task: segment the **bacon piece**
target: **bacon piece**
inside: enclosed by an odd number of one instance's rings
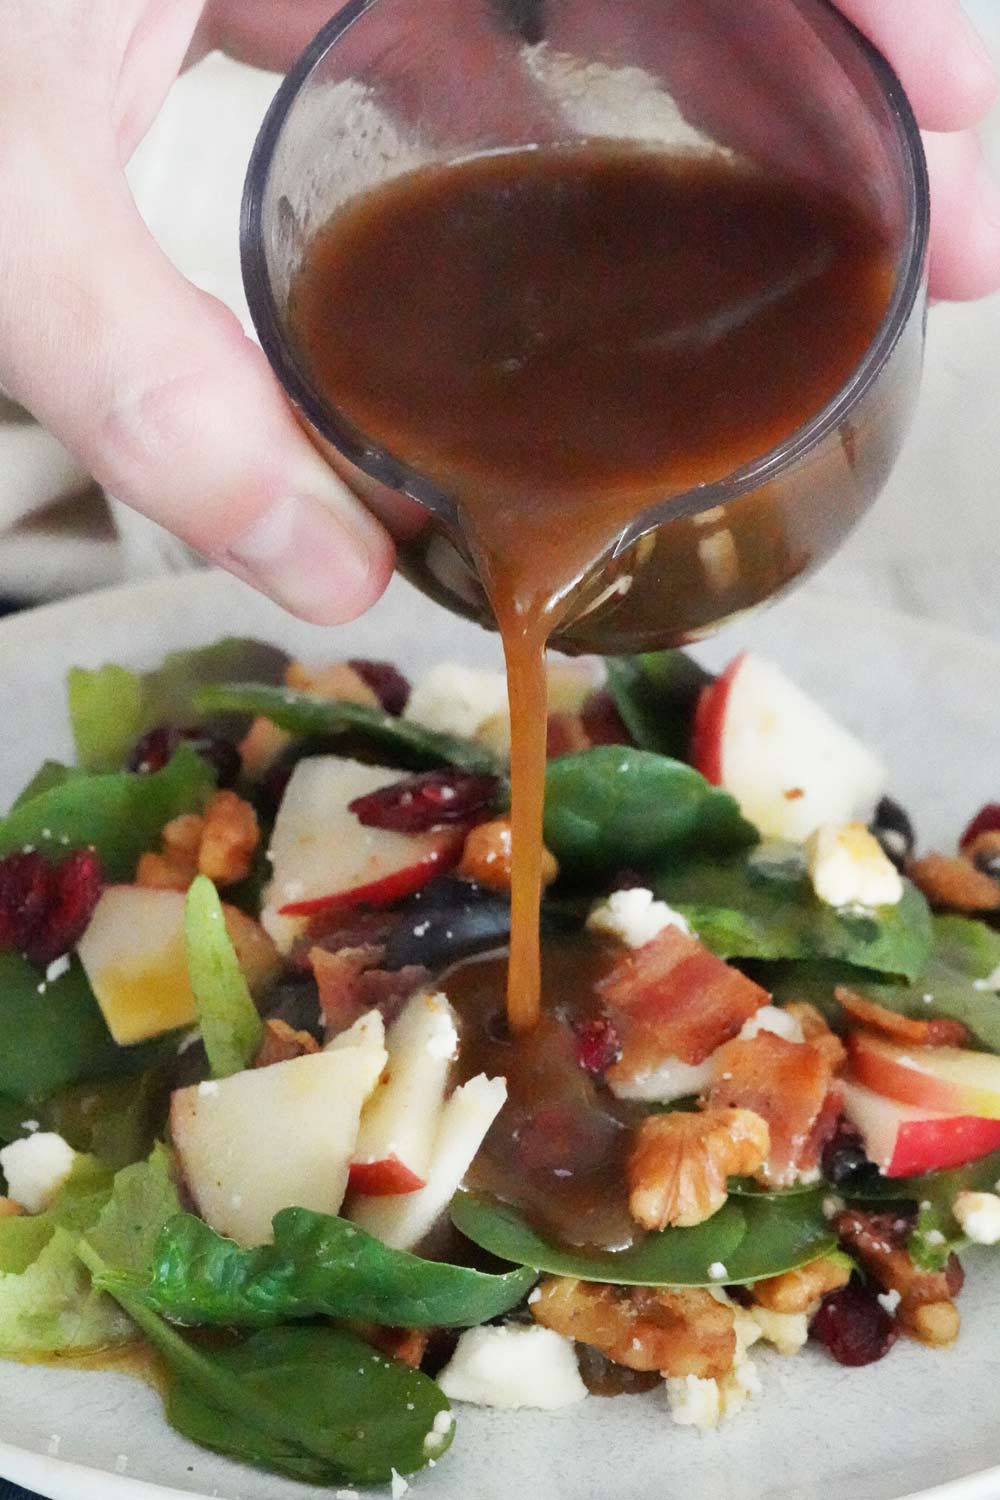
[[[423,1328],[403,1328],[374,1324],[355,1325],[355,1330],[369,1344],[394,1359],[398,1360],[413,1369],[419,1369],[430,1339],[430,1330]]]
[[[547,724],[546,759],[553,759],[562,755],[587,749],[592,745],[579,714],[563,712],[555,712],[548,715]]]
[[[786,1013],[798,1020],[802,1029],[804,1040],[812,1045],[827,1058],[833,1071],[838,1073],[847,1060],[847,1051],[841,1039],[831,1030],[819,1009],[809,1002],[792,1002],[785,1006]]]
[[[800,1173],[815,1168],[818,1162],[817,1126],[833,1111],[826,1108],[833,1072],[829,1058],[811,1044],[791,1042],[764,1030],[751,1039],[728,1042],[714,1058],[714,1079],[707,1098],[708,1108],[740,1108],[752,1110],[767,1121],[770,1131],[770,1152],[757,1178],[770,1187],[792,1185]]]
[[[942,1272],[925,1271],[915,1265],[906,1246],[910,1224],[890,1213],[878,1213],[849,1208],[840,1213],[835,1220],[835,1227],[842,1244],[859,1259],[869,1275],[885,1289],[899,1292],[901,1300],[896,1315],[900,1324],[919,1341],[937,1347],[953,1343],[959,1334],[960,1320],[954,1301],[964,1286],[964,1271],[956,1255],[951,1254]]]
[[[253,1063],[254,1068],[266,1067],[319,1051],[319,1044],[309,1032],[294,1029],[285,1021],[279,1018],[270,1018],[265,1023],[264,1035]]]
[[[597,985],[600,995],[619,1013],[623,1043],[622,1060],[608,1077],[628,1078],[674,1057],[692,1066],[702,1062],[722,1044],[737,1035],[744,1023],[769,1000],[766,991],[708,951],[698,940],[675,927],[668,927],[649,943],[623,957]]]
[[[838,986],[835,991],[835,998],[851,1019],[896,1041],[918,1047],[967,1047],[971,1039],[968,1029],[962,1022],[945,1018],[915,1019],[901,1015],[844,986]]]
[[[320,1006],[328,1037],[334,1035],[350,1027],[359,1017],[372,1009],[379,1010],[388,1025],[393,1021],[406,1000],[430,979],[429,971],[422,966],[409,965],[396,970],[378,968],[386,950],[378,944],[363,944],[341,948],[334,952],[316,945],[309,950],[309,962],[318,985]]]

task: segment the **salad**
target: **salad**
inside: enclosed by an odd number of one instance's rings
[[[324,1487],[390,1483],[397,1498],[417,1470],[445,1459],[464,1405],[549,1407],[649,1390],[681,1426],[716,1427],[759,1396],[768,1359],[797,1356],[807,1343],[846,1367],[883,1359],[902,1337],[945,1348],[959,1337],[963,1246],[1000,1242],[1000,808],[981,809],[952,853],[917,854],[914,833],[877,757],[766,660],[745,654],[714,679],[682,652],[550,666],[542,913],[544,1018],[528,1036],[511,1036],[504,1014],[510,883],[505,679],[444,663],[412,687],[392,664],[359,660],[312,668],[256,641],[224,640],[139,675],[116,664],[68,676],[77,764],[45,763],[0,823],[0,1355],[64,1360],[145,1342],[161,1370],[165,1420],[188,1439],[236,1460]]]

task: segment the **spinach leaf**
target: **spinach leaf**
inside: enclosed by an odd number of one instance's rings
[[[163,770],[152,774],[115,773],[106,775],[74,776],[21,804],[0,822],[0,855],[31,844],[58,858],[67,848],[94,847],[99,855],[105,876],[110,882],[131,880],[140,854],[155,845],[164,825],[179,814],[200,810],[214,789],[214,777],[204,759],[183,746]]]
[[[942,1270],[952,1253],[968,1243],[952,1212],[952,1205],[961,1191],[994,1191],[1000,1176],[1000,1150],[960,1167],[909,1178],[877,1178],[844,1188],[844,1194],[852,1202],[877,1209],[895,1202],[905,1201],[916,1203],[919,1210],[917,1225],[907,1244],[915,1263],[924,1270]]]
[[[826,959],[912,979],[925,968],[934,932],[926,900],[908,881],[900,904],[868,912],[834,909],[817,898],[807,877],[768,872],[759,855],[752,853],[661,866],[651,881],[655,893],[684,915],[705,944],[723,958],[767,960]]]
[[[742,817],[732,796],[714,787],[690,767],[651,752],[622,746],[604,746],[556,758],[547,767],[544,831],[545,844],[571,875],[592,876],[620,865],[643,866],[668,852],[692,847],[730,851],[756,842],[757,833]]]
[[[79,962],[74,956],[68,970],[55,980],[45,981],[42,973],[17,954],[0,954],[0,1093],[18,1101],[41,1101],[74,1083],[138,1072],[164,1053],[164,1039],[130,1048],[119,1047],[111,1036]]]
[[[683,651],[673,650],[606,660],[607,684],[623,722],[638,747],[685,761],[690,754],[694,716],[700,691],[714,680],[712,676]]]
[[[166,1126],[170,1093],[170,1068],[165,1064],[150,1067],[136,1077],[79,1084],[60,1092],[35,1108],[44,1128],[56,1131],[77,1151],[89,1153],[115,1171],[146,1159]]]
[[[215,886],[207,876],[199,875],[188,889],[185,905],[185,930],[188,967],[199,1025],[213,1078],[222,1078],[243,1070],[257,1053],[264,1033],[264,1028],[226,928],[223,908]]]
[[[1000,997],[994,989],[982,987],[1000,967],[1000,936],[982,923],[958,916],[932,917],[933,945],[924,967],[911,983],[890,983],[877,973],[861,974],[838,963],[813,963],[769,966],[758,976],[778,1001],[807,1000],[818,1006],[831,1022],[840,1023],[844,1013],[834,998],[836,986],[847,985],[896,1013],[917,1019],[946,1018],[962,1021],[971,1031],[975,1046],[1000,1053]]]
[[[370,706],[335,700],[263,684],[228,684],[203,688],[196,695],[196,706],[202,715],[226,712],[261,715],[293,735],[360,742],[383,754],[401,768],[417,770],[450,765],[477,772],[497,772],[494,755],[477,743],[429,730],[409,720],[398,718]]]
[[[78,1234],[94,1222],[113,1190],[111,1172],[91,1159],[80,1157],[55,1203],[45,1213],[0,1220],[0,1354],[15,1356],[76,1352],[126,1341],[132,1336],[132,1325],[112,1300],[95,1291],[74,1253]]]
[[[405,1327],[473,1326],[500,1315],[521,1301],[536,1279],[534,1272],[522,1269],[495,1276],[463,1267],[428,1261],[406,1252],[391,1249],[343,1219],[293,1207],[276,1215],[273,1244],[245,1251],[190,1214],[175,1217],[162,1230],[153,1253],[150,1276],[127,1287],[158,1313],[176,1322],[259,1328],[294,1319],[320,1316],[348,1318]],[[114,1293],[115,1281],[102,1282]]]
[[[289,657],[274,647],[254,641],[229,638],[203,648],[173,653],[154,671],[143,675],[112,664],[93,671],[74,668],[68,674],[67,685],[71,723],[80,765],[93,772],[120,768],[136,741],[151,728],[164,723],[188,726],[198,719],[192,702],[197,688],[206,683],[240,680],[280,681]],[[232,725],[213,725],[224,730]]]
[[[716,1215],[698,1227],[648,1234],[627,1251],[605,1252],[554,1246],[528,1224],[514,1208],[486,1194],[459,1193],[450,1205],[453,1224],[471,1241],[506,1261],[531,1266],[538,1270],[600,1282],[631,1285],[713,1285],[719,1282],[708,1273],[713,1263],[726,1266],[726,1284],[759,1279],[786,1271],[822,1255],[835,1244],[835,1237],[821,1211],[822,1192],[816,1191],[783,1201],[741,1198],[738,1203],[730,1199]]]

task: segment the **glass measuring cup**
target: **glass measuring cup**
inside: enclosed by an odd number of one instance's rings
[[[296,347],[288,319],[289,291],[311,237],[346,202],[415,167],[530,144],[565,144],[598,136],[670,151],[734,153],[759,168],[842,196],[876,219],[893,251],[896,287],[877,336],[840,392],[779,446],[717,482],[645,501],[580,587],[552,643],[566,650],[632,651],[683,642],[778,592],[829,555],[879,492],[898,451],[917,394],[922,354],[929,199],[919,134],[901,89],[883,61],[825,0],[642,0],[437,0],[353,0],[329,22],[284,82],[261,129],[247,176],[241,250],[248,300],[261,342],[287,392],[323,449],[397,535],[401,570],[446,606],[489,624],[492,617],[467,550],[457,501],[440,484],[362,433],[317,390]]]

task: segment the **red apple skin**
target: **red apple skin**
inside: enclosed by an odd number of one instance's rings
[[[462,856],[466,834],[465,828],[455,828],[442,833],[438,844],[426,852],[423,858],[413,865],[365,885],[348,890],[285,905],[278,909],[283,917],[310,917],[321,913],[328,914],[350,910],[360,905],[378,908],[388,907],[419,890],[433,878],[454,866]]]
[[[368,1197],[391,1196],[415,1192],[426,1186],[426,1182],[416,1174],[394,1154],[377,1161],[352,1163],[349,1170],[349,1191]]]
[[[956,1049],[906,1048],[863,1032],[855,1032],[848,1037],[847,1043],[853,1078],[886,1098],[953,1117],[1000,1118],[1000,1094],[971,1083],[966,1087],[954,1079],[935,1075],[933,1068],[935,1054],[951,1053]],[[922,1053],[926,1067],[920,1067]],[[970,1058],[984,1055],[969,1053]]]
[[[712,785],[723,785],[723,730],[731,687],[745,659],[746,652],[735,658],[716,681],[702,689],[696,708],[691,751],[692,764]]]
[[[883,1175],[890,1178],[916,1176],[932,1171],[958,1167],[1000,1149],[1000,1120],[990,1120],[972,1116],[905,1122],[899,1130],[891,1162],[883,1170]]]

